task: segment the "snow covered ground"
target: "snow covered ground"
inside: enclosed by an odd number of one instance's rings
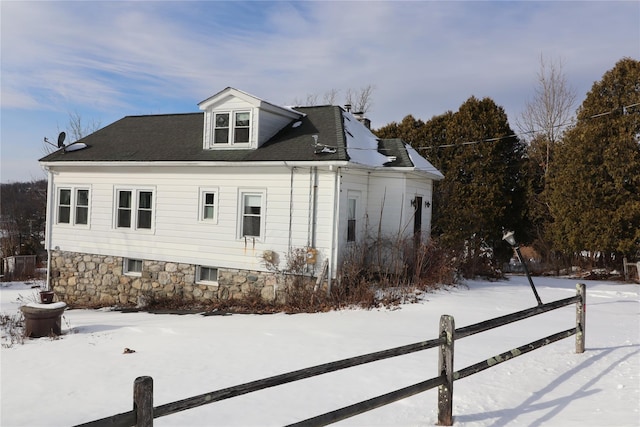
[[[133,381],[138,376],[148,375],[154,378],[154,405],[158,405],[281,373],[437,337],[439,316],[445,313],[455,316],[456,328],[535,306],[535,300],[525,277],[513,277],[504,282],[469,281],[465,286],[427,294],[422,302],[388,310],[348,310],[317,314],[236,315],[218,316],[123,313],[104,310],[66,310],[61,339],[35,338],[1,350],[1,405],[0,426],[71,426],[132,409]],[[575,355],[575,337],[570,337],[454,383],[454,421],[456,426],[640,426],[640,309],[638,285],[590,280],[587,284],[586,352]],[[155,420],[157,426],[274,426],[292,423],[434,377],[437,372],[437,351],[433,349],[341,371],[207,405]],[[575,325],[575,307],[570,306],[455,342],[455,370]],[[432,426],[437,422],[437,391],[431,390],[339,423],[351,426]],[[21,300],[35,299],[35,291],[22,283],[1,283],[0,288],[1,313],[17,313]],[[544,303],[575,295],[575,279],[533,278]],[[128,347],[136,353],[122,353]]]

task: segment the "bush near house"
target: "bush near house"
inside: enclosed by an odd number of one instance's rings
[[[420,293],[437,289],[446,285],[454,285],[457,281],[456,258],[446,251],[438,247],[437,242],[422,243],[409,239],[378,238],[369,240],[362,244],[352,246],[329,290],[326,282],[318,286],[317,279],[306,272],[306,248],[296,248],[287,256],[285,269],[280,270],[269,260],[263,260],[267,268],[279,276],[285,288],[282,297],[274,301],[265,301],[258,290],[246,294],[239,298],[232,298],[199,305],[177,294],[170,298],[149,294],[142,309],[153,311],[197,310],[213,314],[236,313],[305,313],[321,312],[349,307],[358,307],[369,309],[381,306],[390,306],[405,302],[415,301]]]

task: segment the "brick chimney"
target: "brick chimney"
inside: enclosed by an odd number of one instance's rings
[[[370,130],[371,129],[370,124],[371,126],[371,120],[366,117],[365,116],[363,112],[354,112],[353,114],[356,119],[363,124],[366,128]]]

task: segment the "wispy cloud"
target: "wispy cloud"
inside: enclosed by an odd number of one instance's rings
[[[157,112],[195,111],[196,103],[227,86],[234,86],[276,103],[290,103],[311,93],[322,94],[331,89],[345,90],[371,84],[375,86],[373,110],[369,113],[376,127],[412,114],[424,119],[456,108],[470,96],[491,97],[512,116],[519,113],[535,84],[540,55],[563,59],[568,80],[577,88],[579,97],[623,56],[640,57],[640,5],[636,2],[285,2],[166,2],[112,1],[90,2],[1,2],[1,32],[2,112],[32,112],[66,114],[70,111],[86,111],[106,117]],[[20,136],[21,129],[7,129],[13,135]],[[3,145],[6,126],[12,126],[3,119]]]

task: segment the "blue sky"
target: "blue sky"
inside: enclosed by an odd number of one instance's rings
[[[1,1],[0,181],[9,182],[46,178],[37,161],[44,154],[43,137],[55,141],[59,132],[67,129],[70,114],[78,114],[84,122],[100,122],[103,126],[128,115],[198,112],[197,103],[230,85],[279,105],[291,105],[315,93],[321,98],[328,90],[339,89],[340,104],[347,90],[373,85],[373,105],[368,114],[374,129],[411,114],[424,120],[457,108],[471,96],[491,98],[507,112],[512,127],[533,94],[541,57],[560,61],[568,82],[576,90],[579,105],[593,84],[622,57],[640,58],[640,3],[636,1],[566,2],[443,2],[421,1],[351,2],[329,1],[316,2],[112,1],[89,2],[63,1],[30,2]]]

